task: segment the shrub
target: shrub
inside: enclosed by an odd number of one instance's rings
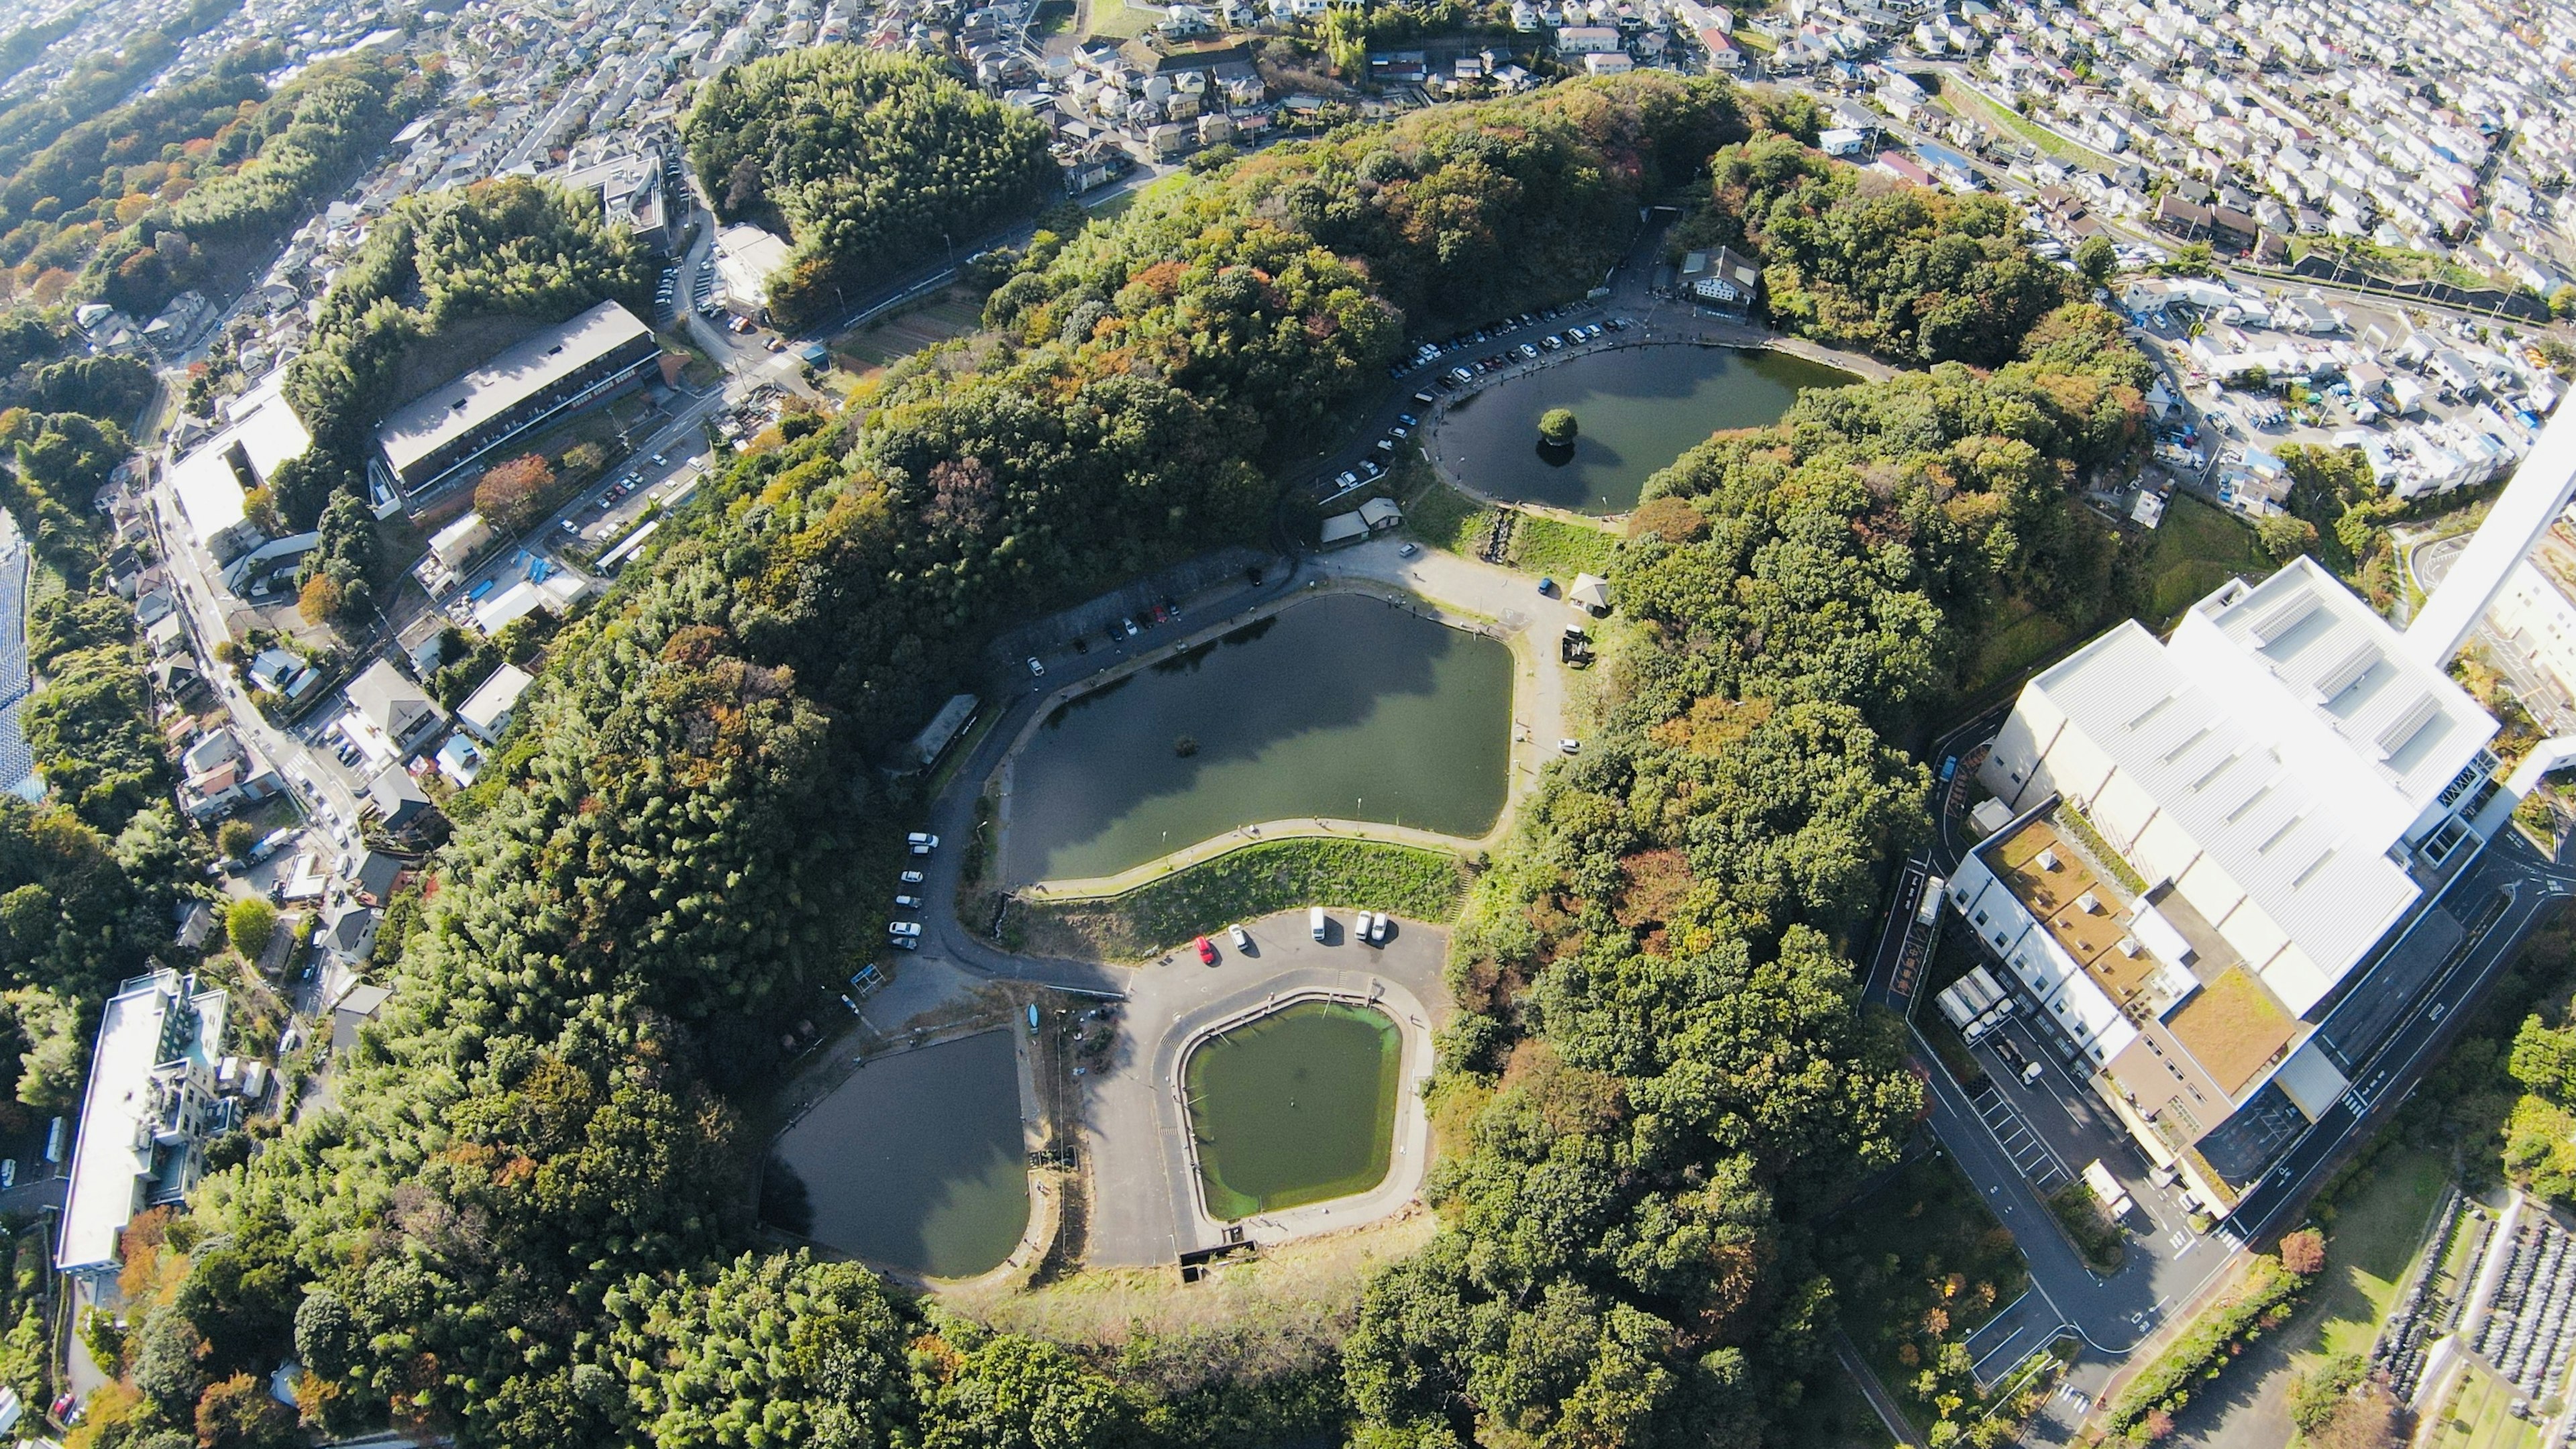
[[[1578,435],[1578,422],[1571,410],[1556,408],[1547,410],[1540,419],[1539,430],[1544,441],[1558,447],[1570,446]]]

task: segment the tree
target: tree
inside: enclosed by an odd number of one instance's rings
[[[2285,1235],[2279,1244],[2279,1254],[2283,1267],[2292,1273],[2305,1278],[2323,1270],[2326,1259],[2323,1235],[2314,1229],[2302,1229]]]
[[[2256,526],[2257,539],[2273,557],[2284,562],[2315,549],[2319,537],[2315,524],[2291,514],[2274,514],[2261,519]]]
[[[2074,256],[2077,269],[2089,286],[2097,288],[2107,286],[2117,269],[2117,249],[2108,236],[2096,233],[2077,245]]]
[[[236,899],[227,909],[225,919],[227,936],[234,950],[246,958],[256,960],[269,945],[278,923],[278,912],[267,901],[256,898]]]
[[[1544,412],[1539,423],[1539,430],[1542,440],[1551,446],[1566,447],[1573,443],[1578,433],[1578,419],[1569,409],[1555,408]]]
[[[278,1402],[270,1392],[266,1379],[243,1371],[207,1387],[196,1403],[194,1418],[198,1449],[295,1449],[305,1441],[298,1429],[296,1411]]]
[[[259,838],[259,831],[247,821],[229,820],[222,824],[217,833],[218,848],[223,855],[238,860],[246,860]]]
[[[475,490],[475,506],[496,529],[514,534],[534,524],[540,516],[545,494],[555,481],[555,473],[543,456],[531,453],[493,465],[484,473]]]
[[[81,1030],[81,1014],[76,1004],[66,997],[34,987],[23,987],[6,994],[6,1005],[23,1048],[15,1097],[21,1104],[41,1112],[59,1113],[70,1110],[77,1103],[89,1044]]]
[[[320,624],[339,617],[345,606],[345,592],[339,582],[325,574],[316,574],[306,580],[299,594],[298,613],[307,623]]]

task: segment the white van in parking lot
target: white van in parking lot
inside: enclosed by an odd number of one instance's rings
[[[1313,940],[1320,943],[1327,940],[1327,918],[1324,908],[1320,906],[1310,907],[1309,919],[1310,933]]]

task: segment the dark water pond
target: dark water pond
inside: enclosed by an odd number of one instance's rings
[[[1041,728],[1015,764],[1003,870],[1012,884],[1113,874],[1192,843],[1262,821],[1319,816],[1394,823],[1474,838],[1492,827],[1506,794],[1513,664],[1506,646],[1368,598],[1343,593],[1309,601],[1066,704]]]
[[[1438,453],[1462,481],[1491,497],[1612,515],[1634,508],[1646,479],[1716,431],[1775,423],[1806,388],[1840,386],[1858,379],[1837,369],[1777,352],[1677,345],[1628,348],[1587,354],[1497,384],[1454,405],[1439,426]],[[1542,413],[1557,407],[1574,411],[1581,431],[1571,449],[1544,447],[1536,430]]]

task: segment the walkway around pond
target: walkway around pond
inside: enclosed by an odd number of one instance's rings
[[[1329,817],[1297,817],[1244,826],[1111,875],[1043,881],[1019,888],[1018,894],[1032,901],[1067,902],[1102,899],[1121,895],[1183,868],[1209,861],[1261,843],[1290,839],[1341,839],[1404,845],[1457,854],[1489,846],[1500,833],[1501,825],[1486,836],[1472,839],[1410,827]]]

